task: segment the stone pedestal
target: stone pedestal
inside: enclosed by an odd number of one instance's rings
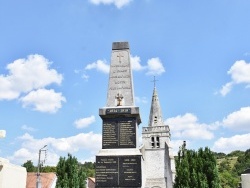
[[[141,121],[139,114],[139,107],[118,107],[116,108],[102,108],[99,110],[99,114],[103,121],[102,130],[102,148],[96,156],[96,187],[132,187],[141,187],[142,183],[141,172],[141,157],[142,155],[138,148],[138,125]]]

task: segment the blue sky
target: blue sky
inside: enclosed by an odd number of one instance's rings
[[[130,47],[136,105],[140,107],[142,122],[139,128],[147,126],[153,90],[153,75],[158,80],[156,84],[165,123],[170,125],[172,146],[175,152],[183,140],[187,140],[187,148],[192,149],[208,146],[214,151],[227,153],[236,150],[247,150],[250,146],[250,22],[249,18],[250,6],[250,1],[244,0],[137,0],[47,0],[40,1],[33,0],[9,0],[0,2],[0,138],[0,157],[6,158],[16,164],[22,164],[28,160],[32,160],[36,166],[38,155],[38,150],[47,144],[48,151],[46,165],[55,165],[59,157],[71,153],[81,161],[94,161],[95,156],[101,147],[101,138],[102,122],[98,114],[98,109],[105,106],[106,102],[108,83],[108,76],[111,53],[112,42],[119,41],[129,41]]]

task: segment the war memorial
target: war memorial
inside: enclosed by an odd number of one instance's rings
[[[129,42],[113,42],[112,49],[107,97],[107,102],[105,107],[99,109],[99,114],[102,119],[102,148],[96,156],[96,188],[121,188],[125,187],[136,188],[172,188],[174,172],[174,166],[173,157],[170,152],[170,131],[168,126],[164,125],[157,93],[156,88],[154,88],[148,126],[142,128],[142,145],[139,147],[138,138],[138,129],[141,122],[139,107],[135,106],[134,99],[133,83],[130,56]]]

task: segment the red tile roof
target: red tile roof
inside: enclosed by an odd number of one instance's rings
[[[56,178],[56,174],[54,173],[40,173],[40,177],[42,186],[42,188],[50,188],[52,184],[55,180]],[[33,172],[31,173],[27,173],[26,188],[36,188],[37,175],[38,174]]]
[[[88,188],[95,188],[95,178],[89,177],[88,178]]]

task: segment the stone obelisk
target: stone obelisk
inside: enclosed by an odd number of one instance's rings
[[[113,188],[121,188],[123,187],[138,188],[142,186],[142,175],[141,171],[142,165],[141,161],[142,155],[138,147],[138,127],[141,122],[139,111],[139,107],[134,106],[133,82],[130,59],[130,51],[128,42],[114,42],[112,45],[112,53],[111,57],[109,81],[108,88],[107,103],[105,107],[99,109],[99,114],[102,119],[102,148],[96,156],[96,188],[102,188],[106,187]]]
[[[129,44],[126,42],[115,42],[112,47],[112,51],[110,69],[109,83],[108,92],[107,103],[107,107],[128,106],[134,106],[134,102],[133,83],[131,67],[130,61],[130,57]]]

